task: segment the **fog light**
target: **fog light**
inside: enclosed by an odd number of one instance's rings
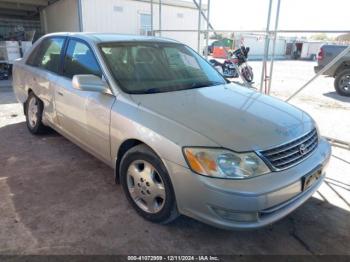
[[[224,209],[216,207],[212,207],[212,208],[217,215],[224,219],[239,222],[253,222],[257,221],[258,215],[258,213],[256,212],[240,212]]]

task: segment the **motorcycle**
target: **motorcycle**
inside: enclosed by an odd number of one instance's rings
[[[227,59],[222,63],[214,59],[209,60],[209,61],[213,67],[221,73],[224,77],[231,78],[238,78],[239,76],[239,72],[238,74],[237,69],[239,70],[241,74],[245,81],[249,83],[253,82],[253,76],[254,78],[252,67],[251,67],[247,64],[247,60],[249,51],[249,47],[241,46],[240,48],[233,51],[234,52],[229,52],[229,59]]]

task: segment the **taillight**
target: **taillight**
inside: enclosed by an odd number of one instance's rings
[[[324,56],[324,52],[323,48],[320,48],[320,50],[318,54],[317,59],[319,61],[323,60]]]

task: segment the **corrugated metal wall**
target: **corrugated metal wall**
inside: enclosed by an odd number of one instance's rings
[[[57,32],[74,32],[79,31],[79,27],[78,4],[78,0],[60,0],[53,4],[42,10],[40,16],[41,14],[42,27],[46,33]]]

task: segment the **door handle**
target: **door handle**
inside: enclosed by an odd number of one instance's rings
[[[63,96],[63,93],[59,91],[58,92],[57,91],[58,95]]]

